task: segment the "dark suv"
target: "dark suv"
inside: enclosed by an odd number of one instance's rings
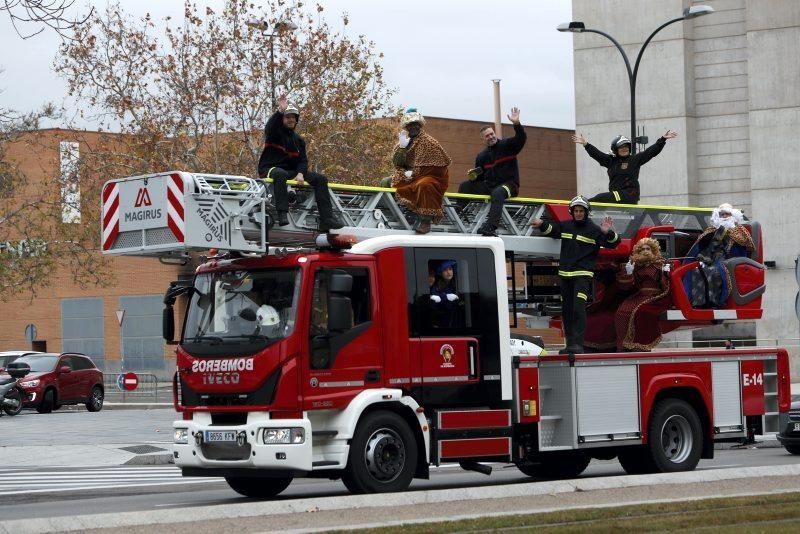
[[[96,412],[102,409],[104,397],[103,374],[86,355],[72,353],[43,353],[24,356],[16,359],[12,366],[27,364],[30,368],[30,373],[18,382],[27,394],[22,406],[29,408],[36,408],[39,413],[48,413],[64,405],[84,403],[90,412]]]
[[[782,428],[777,435],[777,439],[789,453],[796,455],[800,455],[800,400],[795,400],[794,395],[791,403],[790,410],[786,415],[782,414],[780,419]]]

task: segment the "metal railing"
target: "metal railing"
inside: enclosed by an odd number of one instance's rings
[[[163,402],[168,402],[172,400],[171,384],[159,380],[155,374],[137,373],[138,383],[136,389],[129,391],[119,389],[118,382],[119,373],[104,373],[105,399],[112,402],[139,402],[143,401],[154,402],[159,402],[159,398]]]

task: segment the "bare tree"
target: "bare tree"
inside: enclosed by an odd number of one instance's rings
[[[67,14],[77,0],[1,0],[0,5],[0,11],[6,11],[16,32],[21,38],[26,39],[38,34],[49,28],[63,37],[67,37],[75,27],[83,23],[93,13],[93,7],[89,14],[83,17],[69,18]],[[26,33],[21,30],[21,26],[34,25],[39,27],[31,33]]]

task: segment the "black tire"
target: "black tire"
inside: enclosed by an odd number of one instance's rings
[[[263,499],[275,497],[287,488],[292,483],[293,477],[278,477],[274,478],[264,477],[224,477],[231,489],[246,497],[259,499]]]
[[[800,455],[800,445],[796,444],[786,444],[784,446],[787,452],[794,455]]]
[[[55,404],[55,395],[53,390],[49,388],[44,394],[41,402],[36,409],[38,413],[51,413],[54,408]]]
[[[353,493],[380,493],[402,491],[408,488],[413,478],[416,468],[418,454],[416,441],[408,425],[402,417],[392,412],[378,411],[364,415],[359,422],[351,442],[348,460],[342,479],[346,487]]]
[[[617,456],[620,463],[627,474],[635,475],[642,474],[648,474],[657,472],[657,469],[651,457],[649,449],[643,446],[634,446],[630,447],[626,447],[620,450]]]
[[[104,399],[104,394],[103,389],[99,386],[95,386],[92,390],[91,395],[89,401],[85,404],[88,411],[91,412],[98,412],[102,410]]]
[[[9,401],[13,401],[16,405],[14,407],[3,404],[3,412],[10,416],[14,416],[19,414],[22,409],[22,396],[17,388],[13,387],[5,396],[5,400]]]
[[[559,452],[544,453],[537,459],[539,463],[521,463],[517,465],[518,469],[527,476],[545,479],[568,479],[575,478],[581,474],[588,466],[592,458],[583,452],[575,451]]]
[[[648,447],[651,459],[657,472],[668,472],[691,471],[698,465],[702,452],[703,439],[701,422],[694,409],[687,402],[677,399],[664,399],[657,404],[651,412],[648,430]]]

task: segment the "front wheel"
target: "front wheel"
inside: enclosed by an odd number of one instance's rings
[[[366,415],[359,423],[351,442],[348,463],[342,478],[345,485],[352,493],[377,493],[403,491],[410,485],[416,469],[417,459],[417,448],[415,439],[408,425],[403,418],[394,412],[378,411]]]
[[[22,396],[16,387],[10,390],[5,396],[3,403],[3,410],[7,415],[12,416],[18,415],[22,409]]]
[[[55,404],[55,395],[53,389],[48,389],[45,393],[40,404],[37,408],[37,412],[43,414],[52,412],[54,408]]]
[[[702,452],[702,429],[700,420],[695,411],[687,402],[677,399],[664,399],[657,404],[651,414],[649,428],[649,442],[648,446],[653,463],[658,472],[673,472],[693,470],[699,462]]]
[[[91,395],[89,400],[86,404],[86,407],[89,412],[98,412],[102,409],[104,401],[104,394],[103,390],[99,386],[95,386],[92,390]]]
[[[800,455],[800,445],[794,444],[786,444],[784,446],[787,452],[794,455]]]
[[[591,458],[582,452],[572,451],[558,452],[542,453],[538,459],[538,463],[521,463],[517,465],[518,469],[527,476],[546,479],[568,479],[575,478],[581,474],[589,465]]]
[[[292,483],[293,477],[278,477],[274,478],[260,477],[224,477],[231,489],[246,497],[253,498],[262,499],[275,497],[287,488]]]

